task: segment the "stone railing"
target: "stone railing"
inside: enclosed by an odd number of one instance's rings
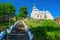
[[[25,28],[26,33],[28,34],[29,40],[32,40],[33,38],[33,33],[32,35],[31,30],[30,32],[28,27],[24,22],[23,20],[23,24]]]
[[[5,31],[2,31],[0,34],[0,40],[2,40],[2,39],[5,35]]]
[[[8,29],[7,28],[7,33],[11,33],[12,29],[17,26],[15,25],[20,21],[17,21],[17,22]]]
[[[12,29],[17,26],[15,25],[20,21],[17,21],[17,22],[5,31],[2,31],[0,34],[0,40],[2,40],[2,39],[5,35],[7,30],[7,33],[11,33]]]

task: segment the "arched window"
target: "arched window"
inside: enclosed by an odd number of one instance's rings
[[[36,16],[39,17],[39,15]]]

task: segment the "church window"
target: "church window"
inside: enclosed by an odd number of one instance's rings
[[[39,17],[39,15],[36,16]]]
[[[40,18],[42,18],[42,15],[40,15]]]

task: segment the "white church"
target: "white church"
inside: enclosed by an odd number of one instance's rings
[[[41,10],[37,9],[36,5],[34,5],[31,13],[31,18],[36,19],[45,19],[54,20],[54,19],[50,12],[46,10],[47,11],[42,10],[44,11],[39,11]]]

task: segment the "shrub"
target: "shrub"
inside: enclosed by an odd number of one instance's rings
[[[59,30],[60,32],[60,27],[57,25],[56,24],[54,20],[43,20],[39,19],[39,20],[30,19],[26,21],[25,22],[30,29],[34,35],[34,36],[33,40],[60,40],[60,33]]]

